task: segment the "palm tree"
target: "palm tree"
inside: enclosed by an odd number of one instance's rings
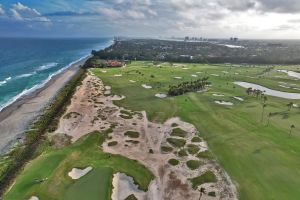
[[[199,200],[201,200],[202,195],[205,194],[205,188],[201,187],[199,191],[200,193]]]
[[[265,104],[268,99],[267,96],[266,97],[263,93],[264,97],[263,98]]]
[[[290,137],[292,135],[292,131],[295,127],[295,125],[291,125],[290,128]]]
[[[293,102],[289,102],[291,103],[287,104],[288,108],[288,111],[290,111],[294,104]]]
[[[273,113],[270,112],[268,115],[267,127],[268,125],[269,127],[270,119],[272,117]]]
[[[261,122],[263,122],[264,113],[265,109],[267,106],[268,105],[264,103],[262,107],[264,109],[262,111]]]

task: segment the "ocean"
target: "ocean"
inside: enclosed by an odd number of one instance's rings
[[[35,90],[43,86],[53,76],[71,65],[71,64],[87,57],[93,49],[97,50],[102,49],[112,44],[112,38],[66,39],[54,39],[10,38],[0,38],[0,111],[4,108],[12,103],[22,96]]]

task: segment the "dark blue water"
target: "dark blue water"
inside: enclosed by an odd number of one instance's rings
[[[96,49],[96,50],[104,48],[110,45],[112,40],[111,38],[93,39],[40,39],[0,38],[0,110],[18,98],[22,95],[32,91],[40,87],[55,74],[67,67],[73,62],[82,59],[90,54],[91,50]]]

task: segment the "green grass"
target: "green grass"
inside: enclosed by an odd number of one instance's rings
[[[192,170],[194,170],[198,169],[201,164],[201,161],[197,160],[190,160],[186,162],[187,167]]]
[[[167,142],[169,143],[173,146],[177,148],[179,148],[185,146],[186,142],[184,139],[171,138],[167,138]]]
[[[191,141],[195,143],[198,143],[202,141],[202,139],[201,138],[196,136],[197,137],[193,137]]]
[[[186,149],[180,149],[182,150],[178,151],[178,155],[179,157],[183,157],[188,156]]]
[[[192,183],[192,187],[195,189],[199,186],[205,183],[212,183],[217,182],[217,179],[214,173],[210,171],[208,171],[206,172],[200,176],[190,179],[191,183]]]
[[[200,149],[198,146],[199,145],[192,144],[188,144],[187,146],[187,150],[189,154],[193,155],[197,153]]]
[[[179,164],[179,161],[175,159],[170,159],[168,162],[169,164],[175,166]]]
[[[126,136],[132,138],[138,138],[140,134],[139,132],[132,131],[128,131],[123,134]]]
[[[161,149],[163,152],[168,153],[173,151],[173,148],[168,146],[162,146]]]
[[[263,74],[266,66],[241,67],[237,65],[226,65],[184,64],[190,70],[183,70],[179,67],[172,67],[168,64],[161,64],[162,68],[157,68],[149,62],[134,62],[125,68],[113,69],[108,69],[104,75],[98,68],[92,71],[101,78],[105,84],[113,86],[113,93],[125,95],[126,99],[114,103],[127,109],[138,111],[145,110],[149,119],[153,121],[163,122],[172,117],[177,117],[196,126],[203,139],[207,141],[211,151],[236,184],[241,200],[263,199],[267,200],[296,199],[300,196],[299,186],[300,182],[300,126],[296,126],[300,120],[300,110],[296,108],[287,113],[287,106],[290,100],[268,96],[267,106],[265,112],[264,123],[260,122],[262,110],[262,100],[246,94],[245,89],[233,84],[234,81],[243,81],[257,83],[275,90],[300,93],[296,90],[281,88],[278,82],[282,81],[291,84],[295,84],[300,87],[299,81],[293,79],[284,74],[276,72],[277,69],[286,69],[293,70],[293,66],[276,66],[274,70],[267,74]],[[220,77],[209,76],[212,86],[208,92],[200,93],[188,93],[182,96],[159,99],[153,96],[158,93],[167,93],[169,85],[175,85],[183,81],[192,80],[191,75],[203,71],[203,75],[220,74]],[[234,106],[228,107],[215,104],[213,100],[221,100],[234,102]],[[279,113],[271,117],[269,126],[266,125],[268,112]],[[290,124],[296,125],[292,137],[288,136]],[[154,89],[147,90],[141,87],[141,84],[150,84]],[[213,93],[222,93],[226,97],[219,98],[213,97]],[[242,102],[233,99],[234,95],[241,97],[246,101]],[[155,78],[140,75],[136,70],[148,75],[154,74]],[[256,80],[246,76],[262,76]],[[116,78],[112,75],[122,73],[122,77]],[[184,78],[181,80],[173,79],[176,75]],[[300,100],[292,100],[295,103],[300,104]],[[228,71],[230,74],[223,74],[222,71]],[[129,80],[135,80],[137,83],[130,83]]]
[[[132,194],[128,196],[125,200],[137,200],[137,199],[134,194]]]
[[[197,157],[200,158],[211,159],[212,157],[211,153],[207,150],[206,151],[200,152],[197,154]]]
[[[140,189],[146,191],[150,182],[154,177],[150,171],[136,161],[117,155],[112,155],[101,151],[99,147],[104,141],[106,137],[106,133],[94,132],[84,137],[74,144],[61,150],[49,150],[45,152],[40,156],[26,165],[25,169],[18,177],[15,184],[7,193],[4,198],[8,200],[13,199],[28,199],[33,195],[37,196],[41,199],[70,199],[84,196],[91,197],[85,199],[110,199],[111,189],[112,174],[118,172],[126,173],[127,175],[132,177]],[[90,175],[76,181],[71,179],[67,174],[73,167],[84,168],[88,166],[92,166],[93,170]],[[37,178],[39,180],[47,178],[49,179],[41,183],[34,182]],[[98,178],[98,189],[93,187]],[[77,188],[82,188],[82,193],[79,197],[80,190]],[[91,191],[97,191],[96,193],[90,194]]]
[[[176,128],[172,130],[171,136],[175,136],[184,138],[185,136],[186,138],[187,133],[183,130],[179,128]]]

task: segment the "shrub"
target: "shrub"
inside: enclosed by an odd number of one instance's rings
[[[193,189],[197,189],[198,186],[203,184],[206,183],[213,183],[217,182],[217,179],[214,173],[210,171],[208,171],[206,172],[200,176],[190,179],[189,180],[191,181]]]
[[[138,138],[140,134],[139,132],[129,131],[128,131],[124,133],[124,135],[129,137],[132,138]]]
[[[186,142],[185,140],[181,139],[171,138],[167,138],[167,142],[174,146],[174,147],[178,147],[179,148],[185,146]]]
[[[196,136],[197,137],[193,137],[191,141],[197,143],[201,142],[203,140],[201,138]]]
[[[113,142],[109,142],[108,145],[109,146],[115,146],[119,143],[116,141],[111,141]]]
[[[187,137],[186,136],[187,133],[183,130],[179,128],[176,128],[172,130],[171,136],[183,137]]]
[[[126,198],[124,199],[127,200],[139,200],[134,196],[136,195],[132,194]]]
[[[211,153],[207,150],[206,150],[202,152],[199,152],[197,155],[198,158],[202,158],[211,159],[212,157]]]
[[[181,149],[178,153],[178,156],[181,157],[188,156],[188,155],[185,149]]]
[[[208,196],[216,197],[216,193],[213,191],[209,192],[208,191]]]
[[[188,144],[190,145],[187,145],[187,150],[189,153],[189,154],[193,155],[197,153],[200,149],[197,145],[192,144]]]
[[[201,161],[197,160],[190,160],[186,162],[187,167],[192,170],[194,170],[198,168],[199,168],[199,167],[201,163]]]
[[[175,159],[170,159],[168,162],[169,164],[175,166],[179,164],[179,161]]]
[[[168,146],[162,146],[161,149],[163,152],[167,152],[168,153],[173,151],[173,148]]]

